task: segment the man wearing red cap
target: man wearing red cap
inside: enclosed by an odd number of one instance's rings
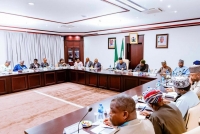
[[[142,111],[141,114],[145,116],[149,116],[149,120],[152,122],[156,134],[181,134],[186,131],[185,127],[184,126],[184,122],[181,113],[177,107],[173,104],[172,103],[168,104],[164,104],[162,96],[162,92],[160,90],[156,90],[155,89],[151,90],[148,90],[143,93],[145,101],[148,105],[149,107],[153,109],[153,113],[151,113],[147,111]]]

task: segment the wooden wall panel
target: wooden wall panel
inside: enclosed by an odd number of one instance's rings
[[[38,74],[29,74],[28,77],[28,87],[30,88],[34,88],[41,87],[42,86],[41,77],[41,73],[36,73]]]
[[[97,82],[98,78],[98,75],[94,73],[86,73],[86,85],[93,86],[97,86],[98,84],[98,80]]]
[[[64,70],[59,70],[61,71],[56,71],[56,77],[57,83],[62,83],[66,81],[66,71]]]
[[[98,87],[107,89],[108,87],[108,82],[107,84],[108,78],[107,80],[107,75],[98,75]]]
[[[108,76],[108,89],[116,91],[122,91],[121,86],[121,76]]]
[[[44,75],[44,85],[47,85],[45,86],[49,85],[56,84],[56,78],[55,74],[56,76],[55,72],[45,72]]]
[[[124,77],[123,79],[123,83],[124,89],[123,90],[125,91],[138,86],[138,78],[134,77]]]
[[[4,94],[8,93],[7,88],[6,82],[6,78],[0,78],[0,94]]]
[[[20,75],[18,76],[13,76],[12,79],[12,92],[20,91],[28,89],[27,82],[27,76],[25,75]]]
[[[77,72],[77,83],[81,84],[85,84],[85,78],[86,80],[85,76],[85,72]]]
[[[70,81],[73,82],[77,82],[77,71],[75,71],[71,70],[70,73]]]

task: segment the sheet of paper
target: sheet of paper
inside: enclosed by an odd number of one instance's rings
[[[145,119],[146,117],[142,115],[140,115],[140,111],[136,111],[137,113],[137,119]]]
[[[113,131],[115,130],[110,128],[105,128],[100,125],[96,127],[91,130],[93,133],[98,134],[108,134]]]

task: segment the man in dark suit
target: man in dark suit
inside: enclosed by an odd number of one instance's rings
[[[95,59],[94,61],[93,68],[101,69],[101,63],[98,62],[98,59]]]
[[[40,64],[39,64],[37,59],[34,59],[34,63],[31,63],[29,68],[31,69],[35,69],[40,67]]]
[[[50,65],[47,63],[47,59],[45,58],[43,58],[43,62],[41,63],[41,67],[44,67],[42,68],[47,67]]]
[[[87,56],[86,61],[84,65],[85,67],[89,67],[93,66],[93,62],[91,61],[90,60]]]

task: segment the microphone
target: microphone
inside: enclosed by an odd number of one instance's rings
[[[79,127],[80,123],[88,113],[92,111],[92,107],[90,107],[84,117],[79,121],[78,126],[78,134],[79,132]]]

